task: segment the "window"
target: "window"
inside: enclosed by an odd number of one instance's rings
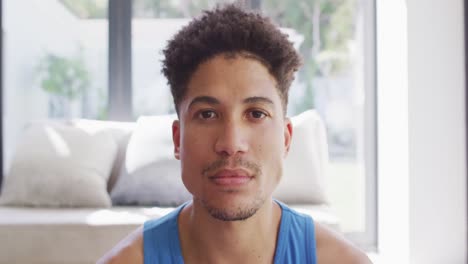
[[[83,1],[62,0],[50,1],[25,1],[3,0],[4,12],[3,40],[4,50],[4,78],[3,91],[4,97],[3,120],[4,124],[3,137],[4,170],[7,171],[19,133],[30,120],[52,118],[66,118],[79,117],[95,119],[107,119],[107,65],[108,49],[107,34],[108,30],[107,11],[107,0]]]

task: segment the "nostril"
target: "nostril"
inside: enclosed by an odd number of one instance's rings
[[[247,144],[244,143],[240,141],[236,142],[217,142],[216,146],[215,147],[215,152],[223,156],[231,156],[236,154],[240,152],[246,152],[248,148],[247,149]]]

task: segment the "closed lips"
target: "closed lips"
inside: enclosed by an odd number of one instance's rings
[[[218,172],[213,176],[209,178],[214,181],[216,184],[221,185],[238,185],[246,183],[250,181],[253,177],[249,173],[244,170],[241,170],[238,169],[234,170],[222,170]]]

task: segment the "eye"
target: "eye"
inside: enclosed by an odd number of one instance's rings
[[[254,119],[262,119],[268,116],[267,115],[267,114],[262,111],[257,110],[253,110],[249,112],[249,117],[253,118]]]
[[[198,117],[201,119],[213,119],[217,117],[216,113],[212,110],[203,110],[205,111],[201,111],[198,113]]]

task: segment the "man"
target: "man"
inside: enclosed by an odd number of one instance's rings
[[[290,120],[285,117],[289,87],[300,62],[299,56],[285,36],[268,19],[256,14],[247,12],[233,4],[204,13],[180,31],[169,43],[164,53],[165,57],[163,72],[169,81],[179,119],[174,122],[172,127],[175,157],[181,161],[183,183],[193,196],[193,201],[185,204],[163,218],[149,221],[131,234],[100,260],[100,263],[342,263],[371,263],[364,254],[335,233],[308,217],[297,213],[272,198],[272,194],[281,178],[283,160],[288,152],[293,132]]]

